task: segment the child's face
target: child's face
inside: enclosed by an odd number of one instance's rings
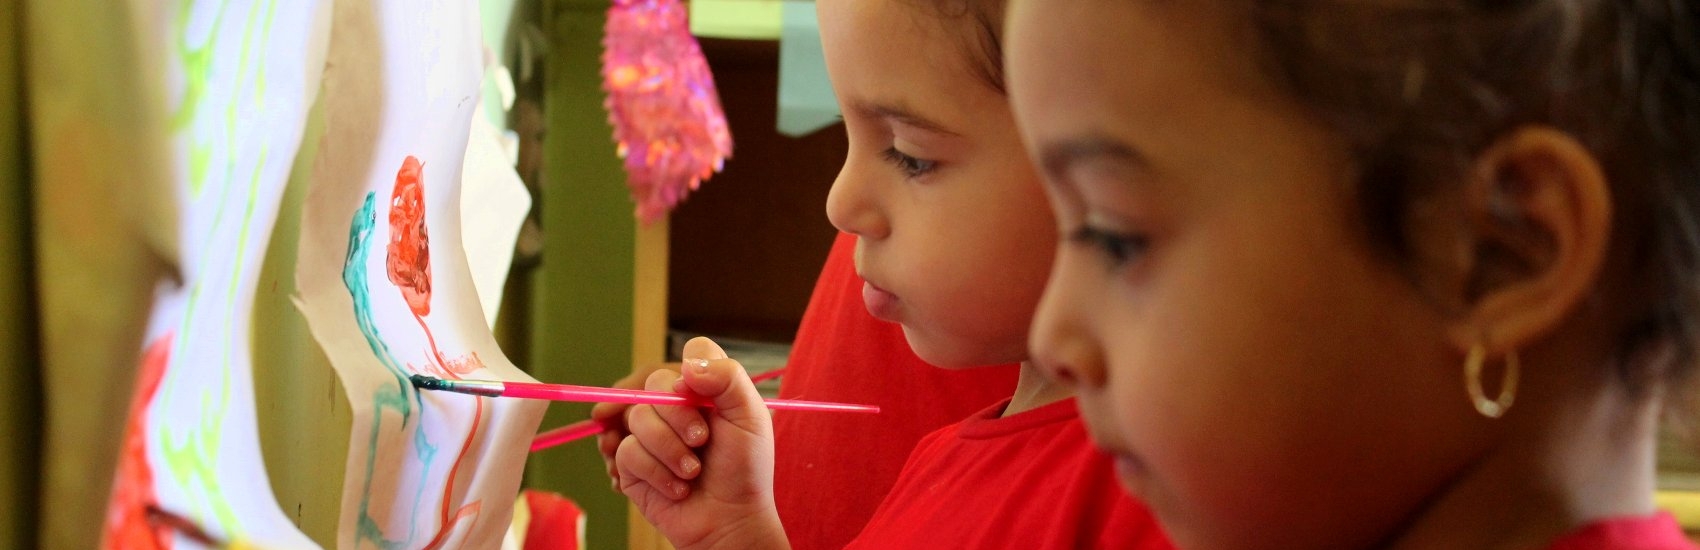
[[[872,315],[902,325],[910,345],[926,361],[944,367],[973,366],[1025,360],[1027,333],[1054,252],[1053,223],[1037,176],[1024,155],[1006,99],[974,73],[966,46],[973,37],[969,18],[943,19],[898,0],[821,0],[818,9],[825,57],[850,140],[847,160],[827,199],[828,216],[836,227],[859,236],[856,267],[867,284],[863,296]]]
[[[1348,148],[1259,74],[1249,33],[1217,3],[1092,0],[1061,2],[1015,1],[1007,39],[1012,104],[1030,151],[1046,175],[1046,187],[1064,237],[1033,330],[1034,360],[1073,385],[1094,440],[1115,457],[1125,487],[1150,504],[1178,544],[1193,548],[1313,548],[1371,546],[1421,509],[1431,490],[1459,471],[1487,443],[1463,390],[1460,359],[1448,344],[1445,320],[1371,243],[1356,216]]]

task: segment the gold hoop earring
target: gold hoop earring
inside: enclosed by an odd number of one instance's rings
[[[1505,356],[1505,368],[1498,396],[1490,400],[1485,396],[1480,379],[1486,354],[1485,346],[1479,342],[1470,349],[1465,361],[1465,383],[1467,392],[1477,412],[1485,417],[1496,419],[1501,417],[1512,406],[1516,393],[1519,376],[1519,363],[1515,351],[1508,351]]]

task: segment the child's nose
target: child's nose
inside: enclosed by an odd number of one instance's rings
[[[1029,335],[1029,346],[1032,359],[1046,375],[1063,384],[1089,387],[1102,385],[1104,381],[1102,359],[1098,346],[1076,312],[1073,293],[1059,273],[1055,270],[1037,309]]]
[[[878,207],[876,183],[866,176],[865,170],[858,168],[854,151],[831,187],[826,203],[827,216],[833,225],[841,231],[853,234],[866,239],[882,239],[889,233],[889,225]]]
[[[1084,350],[1073,343],[1053,337],[1044,337],[1035,329],[1030,344],[1033,348],[1032,358],[1045,374],[1056,382],[1070,386],[1083,386],[1090,387],[1102,385],[1103,381],[1101,366],[1093,355],[1079,352]]]

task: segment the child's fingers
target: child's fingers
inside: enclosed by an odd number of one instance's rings
[[[663,363],[640,368],[616,381],[611,387],[621,389],[644,389],[651,374],[661,371],[670,371],[676,373],[679,369],[679,363]],[[625,410],[631,405],[623,403],[598,403],[591,408],[591,418],[595,420],[614,431],[623,431],[623,417]]]
[[[659,409],[678,408],[643,405],[630,408],[626,419],[632,435],[626,440],[634,439],[646,449],[649,454],[668,466],[679,477],[685,479],[694,479],[702,467],[700,459],[677,433],[676,429],[660,416]]]
[[[707,424],[702,411],[698,407],[661,406],[655,408],[655,412],[672,428],[681,440],[691,447],[699,447],[707,441],[708,435]],[[680,374],[668,369],[651,373],[644,390],[678,393],[688,393],[679,381]]]
[[[625,411],[631,405],[623,403],[597,403],[591,409],[591,418],[602,424],[611,431],[618,432],[624,431],[623,418]],[[613,383],[611,387],[621,389],[643,389],[650,375],[661,370],[677,371],[677,364],[657,364],[635,370]]]
[[[591,419],[598,421],[608,428],[621,428],[625,411],[631,405],[624,403],[599,403],[591,408]],[[628,389],[617,384],[616,388]]]
[[[620,441],[629,433],[625,424],[625,413],[631,405],[622,403],[598,403],[591,409],[591,418],[604,426],[604,430],[596,436],[599,453],[603,459],[609,476],[614,482],[613,487],[618,493],[619,487],[617,470],[614,463],[614,456]],[[625,389],[641,389],[641,382],[629,382],[630,376],[613,385],[613,387]]]
[[[692,360],[705,359],[711,360],[718,359],[724,359],[728,357],[720,346],[707,337],[696,337],[687,341],[680,352],[683,362],[689,364]]]
[[[620,444],[616,453],[616,462],[619,473],[620,491],[635,501],[650,487],[673,500],[682,500],[690,494],[690,488],[688,483],[676,477],[668,467],[654,457],[638,440],[636,435],[628,437]]]
[[[622,430],[618,433],[607,431],[596,435],[599,452],[603,458],[608,476],[612,481],[612,487],[616,492],[620,491],[618,468],[615,461],[618,448],[621,442],[629,433]]]
[[[695,361],[686,360],[683,383],[694,393],[711,399],[719,417],[749,432],[764,436],[771,432],[771,417],[762,398],[744,368],[734,360],[726,359],[710,360],[700,359]]]
[[[604,431],[596,436],[599,453],[604,460],[606,471],[613,482],[612,486],[615,491],[619,491],[618,474],[614,461],[615,453],[619,444],[629,432],[626,427],[624,418],[627,410],[631,405],[623,403],[598,403],[592,407],[590,417],[604,427]],[[665,364],[638,369],[615,382],[611,387],[623,389],[641,389],[650,374],[659,368],[665,368]]]
[[[604,461],[608,474],[615,482],[614,488],[618,490],[618,475],[614,462],[615,453],[620,442],[629,432],[624,421],[625,413],[631,405],[612,403],[602,403],[592,408],[591,418],[604,426],[604,431],[596,435],[598,450]]]

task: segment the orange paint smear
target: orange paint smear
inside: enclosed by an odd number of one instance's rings
[[[451,500],[456,478],[468,454],[475,439],[480,425],[485,398],[476,398],[474,423],[455,461],[451,467],[442,498],[442,516],[440,530],[425,547],[428,550],[439,548],[445,543],[447,537],[459,521],[470,516],[475,517],[481,507],[481,500],[469,503],[456,510],[451,510]],[[432,333],[422,316],[416,314],[415,318],[426,335],[431,349],[431,355],[437,360],[437,367],[448,378],[459,380],[458,374],[466,374],[483,366],[476,354],[452,362],[444,358],[437,346]]]
[[[136,390],[128,411],[129,422],[126,428],[118,469],[104,527],[103,548],[124,549],[165,550],[171,548],[172,528],[150,520],[149,508],[157,504],[152,473],[147,459],[146,434],[146,412],[162,381],[169,357],[172,335],[168,333],[159,337],[145,348],[140,362]]]
[[[451,499],[456,478],[476,436],[481,420],[484,398],[477,398],[473,427],[464,443],[462,448],[451,468],[445,487],[442,502],[442,525],[438,533],[424,548],[430,550],[440,548],[453,528],[460,520],[470,516],[475,517],[481,507],[481,501],[475,501],[451,512]]]
[[[475,352],[468,356],[443,360],[444,367],[449,371],[459,375],[464,375],[486,367]]]
[[[423,191],[423,165],[415,156],[406,157],[396,177],[389,213],[390,239],[387,249],[387,272],[389,280],[398,287],[415,315],[425,316],[430,314],[431,280],[428,231],[425,222],[425,201]]]

